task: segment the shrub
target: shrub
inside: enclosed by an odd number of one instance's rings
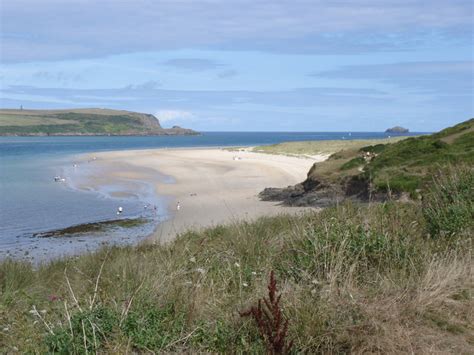
[[[472,168],[468,167],[455,167],[449,166],[433,178],[433,184],[423,201],[423,214],[427,223],[428,231],[432,237],[449,237],[461,233],[466,230],[472,232],[474,213],[474,176]]]

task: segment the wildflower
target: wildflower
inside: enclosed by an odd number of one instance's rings
[[[253,271],[250,273],[255,276],[256,274],[257,276],[257,272]]]
[[[60,300],[60,297],[56,295],[52,294],[53,295],[49,295],[48,298],[49,301],[52,302]]]
[[[242,283],[243,287],[248,287],[248,284],[245,282]]]
[[[240,264],[236,262],[234,264],[235,267],[240,268]]]

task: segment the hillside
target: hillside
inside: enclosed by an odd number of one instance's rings
[[[45,136],[49,135],[56,136],[79,135],[189,135],[198,134],[195,131],[178,127],[167,129],[163,128],[155,116],[148,114],[127,111],[104,109],[83,109],[49,110],[28,110],[2,109],[0,112],[0,135],[7,136]]]
[[[354,198],[359,200],[378,199],[384,199],[391,195],[400,196],[408,194],[415,198],[419,197],[421,192],[439,171],[443,167],[449,164],[454,165],[462,164],[471,165],[474,161],[474,118],[431,135],[407,138],[394,143],[384,144],[377,144],[361,147],[348,148],[331,155],[327,161],[315,164],[308,174],[308,178],[302,183],[292,187],[284,188],[270,188],[263,191],[260,196],[265,200],[283,201],[291,205],[311,205],[326,206],[341,201],[346,198]]]
[[[0,262],[0,353],[116,354],[129,353],[239,353],[262,354],[292,353],[325,354],[372,353],[389,354],[416,353],[469,354],[474,352],[474,308],[471,252],[473,224],[469,209],[459,207],[472,205],[472,194],[463,187],[472,185],[472,173],[468,170],[452,170],[437,184],[432,184],[430,197],[423,204],[391,202],[362,205],[347,203],[321,211],[297,216],[282,216],[188,232],[169,244],[149,244],[138,247],[108,248],[94,253],[63,259],[35,268],[26,262],[8,261]],[[240,316],[268,293],[267,284],[271,270],[275,276],[279,307],[271,314],[282,318],[271,327],[272,334],[287,327],[282,336],[282,343],[292,344],[291,352],[277,352],[260,330],[270,322]]]

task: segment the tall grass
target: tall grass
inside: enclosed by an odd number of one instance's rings
[[[284,318],[288,320],[288,337],[293,340],[293,351],[311,353],[378,352],[382,353],[473,352],[472,245],[471,225],[464,224],[453,232],[450,239],[428,237],[431,221],[420,204],[389,203],[359,206],[348,203],[316,213],[296,217],[281,216],[217,227],[200,232],[188,232],[169,245],[145,245],[135,248],[107,248],[95,253],[53,262],[35,269],[23,262],[6,261],[0,264],[0,348],[7,353],[16,350],[23,352],[119,353],[134,352],[265,352],[266,347],[253,320],[239,316],[266,293],[267,280],[270,270],[274,270],[281,298],[280,305]]]
[[[457,167],[449,166],[450,174],[447,174],[441,171],[434,177],[433,187],[424,200],[423,212],[428,226],[429,231],[433,237],[449,237],[457,234],[463,231],[472,235],[473,230],[468,226],[472,226],[472,222],[474,218],[474,172],[473,168],[466,166]]]

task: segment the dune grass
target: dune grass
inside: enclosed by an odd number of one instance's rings
[[[441,198],[444,193],[439,185],[433,186],[431,199],[425,203],[402,203],[394,201],[360,206],[347,203],[315,213],[267,218],[183,234],[173,244],[103,249],[95,253],[53,262],[35,269],[26,262],[6,261],[0,264],[0,352],[65,353],[103,352],[108,353],[145,352],[232,352],[263,353],[266,349],[253,320],[239,316],[265,294],[270,272],[274,272],[281,298],[282,311],[288,322],[288,339],[293,341],[292,352],[323,353],[371,352],[388,353],[473,353],[474,349],[472,219],[460,223],[448,234],[433,234],[432,223],[441,223],[439,230],[444,230],[456,217],[453,205],[468,198],[466,179],[472,178],[472,170],[468,169],[449,176],[449,188],[457,200]],[[444,216],[441,220],[428,211],[435,209]]]
[[[351,140],[333,140],[311,141],[287,142],[277,144],[253,147],[253,151],[272,154],[278,154],[300,156],[308,156],[321,154],[324,155],[329,155],[344,150],[350,150],[359,149],[363,147],[372,145],[394,143],[407,138],[402,136],[398,137],[379,139]]]

